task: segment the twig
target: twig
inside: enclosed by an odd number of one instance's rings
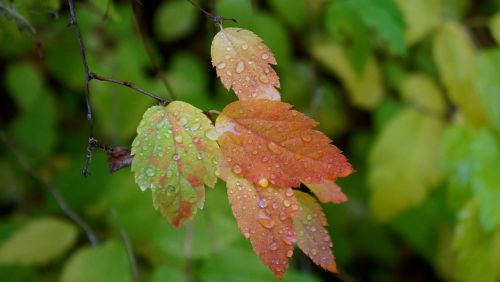
[[[84,67],[85,77],[85,96],[87,111],[87,118],[89,126],[89,136],[87,144],[87,152],[84,167],[82,173],[86,176],[90,174],[89,166],[92,158],[92,149],[91,141],[96,139],[94,138],[93,125],[93,113],[91,105],[90,88],[90,82],[92,78],[87,59],[85,45],[81,33],[80,28],[78,24],[73,0],[68,0],[70,15],[70,20],[69,25],[73,27],[75,31],[79,45],[82,63]]]
[[[195,7],[198,9],[215,23],[220,26],[226,21],[231,21],[237,23],[237,20],[234,18],[226,18],[222,16],[219,16],[213,13],[209,12],[204,9],[197,3],[192,0],[186,0],[190,3]]]
[[[98,75],[94,73],[90,73],[91,77],[96,80],[108,82],[124,86],[132,89],[138,92],[156,100],[157,101],[162,105],[166,105],[171,102],[169,101],[171,100],[164,99],[158,96],[140,88],[131,82],[119,80]]]
[[[111,207],[111,213],[115,221],[119,228],[121,237],[125,246],[128,256],[129,262],[131,266],[131,269],[133,280],[135,282],[139,281],[139,275],[136,258],[135,257],[131,241],[119,218],[115,209]]]
[[[64,198],[60,193],[55,185],[50,181],[46,179],[39,174],[31,167],[12,141],[8,137],[3,131],[0,131],[0,138],[10,149],[14,155],[19,164],[25,172],[38,181],[43,184],[46,189],[50,192],[65,215],[83,229],[88,239],[93,247],[95,247],[98,245],[98,241],[97,237],[91,227],[74,211],[69,207]]]
[[[165,74],[162,70],[159,64],[155,58],[153,54],[151,46],[146,36],[139,13],[139,9],[138,7],[139,3],[134,0],[130,0],[131,2],[134,18],[134,22],[135,26],[140,38],[148,57],[151,64],[155,70],[156,73],[159,77],[165,87],[168,95],[172,100],[176,100],[177,98]]]

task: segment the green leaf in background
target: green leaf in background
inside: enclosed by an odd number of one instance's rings
[[[28,222],[18,230],[9,238],[0,245],[0,264],[40,265],[44,265],[59,257],[70,249],[76,241],[77,233],[76,227],[72,224],[64,220],[53,218],[41,218],[35,219]]]
[[[490,30],[493,36],[497,43],[498,44],[500,45],[500,12],[498,12],[490,19],[489,26]]]
[[[227,199],[227,194],[223,183],[220,182],[215,189],[207,191],[205,208],[203,213],[193,219],[190,227],[175,228],[166,224],[158,226],[152,233],[152,239],[155,250],[159,252],[162,257],[172,256],[178,258],[207,259],[229,248],[234,241],[241,237]],[[188,254],[186,252],[186,240],[192,240],[192,247]],[[192,229],[187,232],[188,228]]]
[[[229,27],[237,26],[244,27],[248,28],[251,24],[253,20],[254,8],[251,0],[219,0],[215,2],[215,7],[218,14],[227,18],[233,18],[237,19],[238,23],[233,23],[229,21],[224,23],[224,26]]]
[[[151,281],[154,282],[179,281],[186,281],[186,278],[183,271],[182,270],[174,267],[168,266],[163,266],[156,268],[153,273]]]
[[[331,85],[326,82],[317,86],[317,88],[312,90],[313,94],[312,100],[310,108],[311,112],[310,116],[319,122],[317,129],[329,136],[339,136],[349,128],[350,124],[350,120],[348,117],[346,106],[346,102],[339,91]]]
[[[11,64],[6,71],[5,78],[5,83],[8,91],[11,96],[16,102],[17,105],[24,111],[28,111],[33,105],[40,95],[43,95],[43,89],[44,87],[42,78],[36,67],[31,62],[22,62],[17,64]]]
[[[434,115],[439,118],[444,116],[446,110],[446,106],[443,95],[434,81],[431,77],[422,73],[414,73],[406,76],[402,81],[399,89],[406,103],[415,108],[430,115]]]
[[[399,213],[413,206],[420,204],[427,195],[428,191],[439,182],[441,176],[438,163],[438,157],[440,140],[445,123],[440,119],[431,115],[426,115],[414,109],[407,109],[400,112],[385,126],[373,145],[369,158],[370,169],[369,174],[369,183],[371,190],[371,204],[376,220],[387,221]]]
[[[150,187],[153,194],[153,204],[174,226],[178,227],[195,215],[198,208],[203,208],[205,193],[204,184],[212,188],[217,180],[215,173],[220,150],[215,140],[215,129],[210,120],[198,109],[185,102],[175,101],[165,106],[153,106],[146,111],[137,130],[138,134],[132,145],[132,155],[134,155],[132,166],[136,182],[143,192]]]
[[[317,43],[313,45],[311,52],[314,58],[324,65],[331,72],[335,75],[340,77],[349,95],[351,102],[355,105],[363,109],[372,109],[376,107],[381,100],[384,94],[384,87],[381,75],[381,71],[378,63],[374,58],[370,57],[366,66],[362,74],[358,76],[355,72],[345,56],[345,52],[341,46],[331,43]]]
[[[271,0],[270,4],[276,12],[278,14],[293,28],[296,30],[302,29],[305,25],[308,18],[308,1],[304,0],[296,0],[292,1],[286,0]]]
[[[447,89],[448,94],[453,103],[458,107],[468,121],[473,125],[478,126],[484,124],[485,120],[484,110],[480,102],[479,97],[475,91],[474,86],[474,60],[476,51],[472,42],[464,27],[458,23],[450,21],[440,26],[434,41],[433,51],[435,60],[442,80]]]
[[[127,254],[124,248],[120,243],[114,241],[110,241],[96,248],[88,247],[84,247],[78,250],[66,263],[62,272],[60,282],[128,282],[132,281],[131,276],[131,272]]]
[[[52,93],[45,89],[43,89],[35,99],[35,101],[30,103],[30,107],[21,113],[11,125],[11,129],[15,140],[27,157],[31,160],[40,160],[49,156],[55,146],[57,141],[56,122],[56,105]]]
[[[352,4],[352,2],[344,1],[331,1],[326,8],[326,28],[335,40],[338,43],[345,47],[346,55],[356,75],[357,74],[363,73],[369,58],[371,50],[368,34],[368,29],[357,14],[356,9]]]
[[[474,202],[470,202],[463,210],[460,215],[459,221],[455,231],[453,242],[454,248],[458,256],[456,268],[460,281],[469,282],[474,282],[478,281],[485,282],[497,282],[500,278],[500,245],[500,229],[493,230],[489,232],[484,231],[478,219],[478,205]]]
[[[439,24],[441,20],[441,0],[394,0],[403,14],[406,25],[405,35],[405,39],[408,44],[411,45],[419,41],[433,31]]]
[[[473,175],[473,164],[471,150],[471,144],[475,134],[475,132],[461,124],[455,122],[446,128],[443,135],[440,152],[441,166],[442,171],[446,174],[447,178],[449,198],[449,203],[452,209],[462,208],[463,206],[470,197],[470,181]]]
[[[187,35],[194,29],[199,13],[196,8],[187,1],[177,0],[172,1],[164,1],[158,9],[154,18],[154,30],[160,40],[168,42],[176,40]]]
[[[405,24],[403,20],[403,16],[397,5],[395,4],[393,0],[357,0],[355,9],[365,24],[375,30],[383,40],[389,43],[398,55],[406,55],[406,47],[404,37]]]
[[[480,221],[485,231],[491,231],[495,229],[500,229],[500,162],[500,140],[499,135],[489,130],[483,129],[478,132],[473,141],[471,146],[473,166],[473,175],[471,179],[473,193],[476,197],[477,201]]]
[[[484,108],[491,126],[495,128],[500,132],[500,57],[500,48],[496,48],[491,50],[482,52],[476,57],[475,72],[475,89],[477,92]]]

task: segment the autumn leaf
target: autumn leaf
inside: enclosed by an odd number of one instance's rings
[[[337,272],[337,269],[334,256],[331,250],[333,244],[325,227],[327,224],[326,216],[323,212],[321,207],[314,198],[303,192],[296,190],[294,193],[300,208],[299,216],[294,218],[293,221],[297,238],[297,244],[302,251],[308,256],[318,265],[331,272]]]
[[[322,203],[327,203],[329,202],[333,203],[338,204],[348,201],[348,197],[343,193],[340,186],[336,184],[334,180],[329,180],[319,184],[304,183],[317,197]]]
[[[216,128],[219,135],[218,141],[225,158],[234,173],[243,176],[253,183],[266,187],[270,183],[279,187],[298,187],[301,182],[317,184],[330,180],[349,175],[353,170],[351,166],[338,148],[331,144],[331,140],[319,131],[312,130],[318,123],[295,110],[290,109],[291,105],[279,101],[263,100],[246,100],[231,103],[225,108],[216,121]]]
[[[270,64],[277,64],[274,56],[267,46],[262,43],[262,39],[249,30],[238,28],[224,28],[216,34],[213,40],[211,49],[212,63],[224,86],[228,89],[232,88],[240,100],[253,99],[261,99],[280,100],[280,93],[275,89],[280,87],[279,79],[276,73]]]
[[[217,179],[215,172],[219,155],[219,149],[214,137],[215,130],[210,121],[200,110],[184,102],[176,101],[166,106],[153,106],[146,111],[138,128],[138,134],[132,145],[132,154],[134,158],[132,162],[132,170],[135,175],[135,181],[143,191],[149,188],[152,190],[154,207],[159,210],[174,226],[179,226],[187,220],[193,217],[196,212],[197,208],[202,208],[204,203],[204,184],[213,188]]]
[[[276,276],[281,278],[288,266],[288,260],[293,254],[293,245],[296,239],[292,218],[298,215],[299,207],[297,201],[291,188],[284,189],[271,186],[264,188],[254,185],[245,179],[230,172],[227,176],[228,197],[232,207],[233,213],[237,221],[239,229],[247,239],[249,239],[255,252],[263,262]]]

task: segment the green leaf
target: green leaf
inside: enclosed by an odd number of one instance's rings
[[[39,95],[42,95],[43,89],[43,83],[42,78],[36,67],[32,63],[26,62],[15,64],[9,64],[5,76],[5,81],[7,89],[10,93],[11,97],[15,100],[17,104],[22,110],[27,111],[35,102]],[[25,82],[29,81],[29,83]]]
[[[96,248],[88,247],[84,247],[79,250],[68,260],[63,268],[60,281],[63,282],[127,282],[132,281],[130,268],[127,254],[122,245],[114,241],[110,241]]]
[[[404,99],[410,106],[415,108],[430,115],[434,115],[437,117],[443,117],[446,111],[446,105],[441,92],[438,86],[432,79],[432,78],[424,74],[417,73],[413,73],[404,78],[400,85],[400,91]]]
[[[17,231],[0,246],[0,264],[7,264],[34,265],[44,265],[65,253],[76,241],[77,233],[76,227],[72,224],[66,221],[54,218],[39,218],[27,222],[21,229]]]
[[[328,43],[315,43],[312,48],[312,54],[320,63],[324,64],[326,68],[341,79],[344,86],[347,90],[351,101],[354,105],[364,109],[373,109],[379,104],[384,94],[384,88],[381,71],[378,62],[372,57],[369,58],[367,65],[359,76],[355,72],[347,59],[343,48],[336,44]]]
[[[308,14],[307,15],[308,9],[308,1],[302,0],[296,0],[292,1],[284,0],[271,0],[270,4],[276,12],[279,15],[291,26],[295,29],[298,30],[302,29],[306,23]]]
[[[405,38],[407,43],[411,45],[419,41],[425,37],[437,27],[441,19],[440,0],[396,0],[396,2],[403,14],[407,27],[405,31]]]
[[[500,245],[500,228],[489,232],[484,231],[478,219],[478,205],[471,201],[460,214],[460,218],[454,234],[453,244],[454,248],[458,255],[456,269],[461,281],[470,282],[480,281],[483,282],[497,282],[500,278]]]
[[[457,23],[450,21],[440,26],[434,41],[433,51],[435,60],[442,80],[447,89],[448,94],[453,103],[457,106],[466,118],[471,124],[476,126],[481,125],[485,122],[485,112],[475,91],[474,86],[474,68],[475,48],[464,27]]]
[[[489,26],[490,30],[493,36],[497,43],[498,44],[500,45],[500,12],[498,12],[490,19]]]
[[[406,48],[404,40],[404,32],[405,26],[401,12],[396,4],[391,0],[358,0],[356,7],[357,12],[366,25],[376,30],[379,34],[381,38],[387,42],[393,47],[397,54],[402,55],[406,54]]]
[[[500,228],[500,162],[500,139],[498,135],[487,129],[482,129],[477,133],[471,146],[473,165],[473,176],[471,180],[473,192],[477,199],[480,221],[485,231],[491,231]]]
[[[165,2],[158,8],[154,18],[154,29],[159,38],[164,41],[173,41],[185,36],[194,29],[198,17],[199,11],[187,1],[177,0]]]
[[[500,49],[496,48],[488,51],[481,52],[477,57],[475,67],[476,67],[475,71],[475,87],[483,106],[486,110],[486,114],[489,120],[491,126],[495,127],[499,133],[500,131],[500,78],[498,74],[500,73]]]
[[[370,56],[370,45],[368,33],[368,29],[357,14],[356,9],[351,2],[345,1],[331,1],[326,10],[326,28],[336,41],[342,45],[345,49],[346,55],[356,74],[359,74],[363,72]]]
[[[204,185],[213,187],[217,180],[215,172],[220,151],[214,137],[215,129],[208,118],[198,109],[184,102],[174,101],[165,107],[161,106],[153,106],[146,111],[137,130],[138,134],[132,145],[132,153],[134,157],[132,164],[132,170],[135,176],[135,181],[143,191],[149,188],[152,190],[154,206],[175,226],[179,226],[187,220],[194,216],[198,208],[203,208],[205,194]]]
[[[429,190],[438,183],[441,177],[438,165],[438,150],[442,133],[444,126],[444,122],[434,116],[429,116],[413,109],[407,109],[400,112],[385,126],[373,145],[369,158],[370,171],[369,176],[369,184],[372,192],[371,203],[375,218],[379,220],[388,220],[404,210],[417,205],[425,198]]]

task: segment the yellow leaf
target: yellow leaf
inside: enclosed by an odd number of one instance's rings
[[[498,12],[490,19],[489,26],[489,27],[493,36],[497,43],[498,44],[500,45],[500,12]]]
[[[417,42],[425,37],[437,27],[441,18],[441,9],[440,0],[396,0],[397,4],[403,13],[405,21],[407,25],[405,36],[406,42],[410,45]]]

